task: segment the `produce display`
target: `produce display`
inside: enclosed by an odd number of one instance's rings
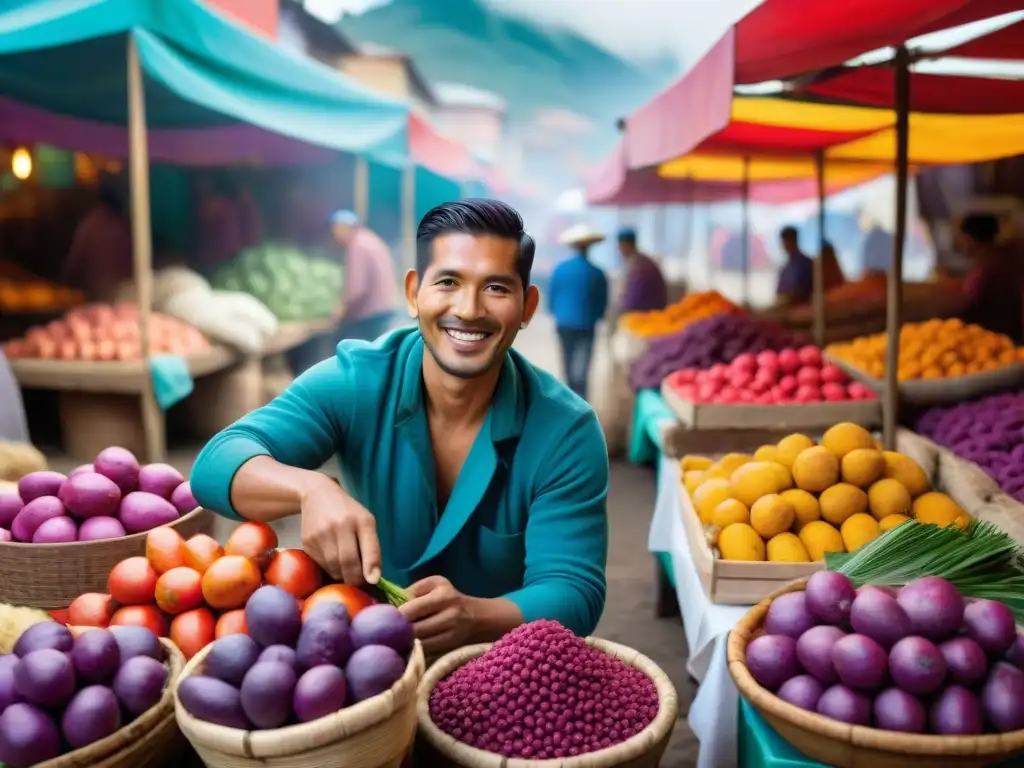
[[[23,632],[11,654],[0,656],[0,763],[9,768],[19,768],[46,761],[83,747],[113,734],[159,702],[170,675],[164,663],[164,650],[155,634],[143,627],[115,627],[109,629],[89,629],[75,636],[65,625],[50,621],[33,625]]]
[[[883,273],[866,274],[861,280],[847,282],[835,287],[826,293],[826,302],[836,303],[855,302],[884,302],[886,294],[887,276]]]
[[[880,450],[871,433],[854,423],[840,423],[826,430],[819,444],[807,435],[793,433],[775,445],[764,445],[751,455],[732,453],[715,460],[697,455],[681,459],[682,480],[710,544],[721,559],[740,561],[799,562],[821,561],[827,552],[853,552],[885,532],[909,520],[944,527],[955,524],[963,529],[971,518],[950,496],[932,490],[927,475],[917,463],[903,454]]]
[[[133,304],[114,305],[94,304],[71,310],[61,319],[30,329],[23,338],[10,341],[5,344],[4,351],[8,358],[32,358],[91,361],[132,361],[141,359],[141,343],[138,306]],[[150,318],[150,343],[153,354],[195,355],[206,351],[211,347],[205,336],[194,327],[174,318],[154,312]]]
[[[716,291],[689,294],[663,310],[627,313],[619,319],[619,327],[635,335],[650,338],[678,333],[694,322],[723,313],[738,313],[743,311]]]
[[[312,259],[294,246],[277,243],[265,243],[244,250],[211,277],[211,285],[216,289],[226,291],[241,291],[252,295],[265,305],[280,321],[299,321],[330,316],[337,308],[342,296],[344,273],[339,263],[326,259]]]
[[[295,596],[278,586],[262,586],[249,597],[244,606],[247,634],[232,634],[215,640],[206,658],[202,674],[183,678],[176,693],[183,707],[196,718],[219,725],[247,730],[275,729],[288,724],[313,721],[389,690],[403,676],[414,641],[413,628],[396,607],[385,604],[370,605],[351,616],[342,602],[324,602],[303,613]]]
[[[942,320],[935,319],[920,323],[905,323],[901,326],[898,377],[900,381],[949,379],[977,373],[996,371],[1024,360],[1024,348],[1017,349],[1008,336],[994,333],[977,325],[964,323],[958,318]],[[877,379],[883,378],[885,371],[886,333],[856,338],[851,342],[831,344],[825,352]]]
[[[175,521],[198,507],[185,477],[172,466],[162,463],[141,465],[131,451],[118,447],[110,447],[100,452],[91,464],[80,466],[67,475],[48,470],[31,473],[21,478],[15,491],[0,491],[0,541],[41,544],[55,544],[117,538],[146,531]]]
[[[660,387],[663,379],[675,371],[685,369],[705,369],[717,364],[727,364],[743,354],[757,354],[766,350],[780,350],[803,346],[803,337],[777,325],[745,315],[735,314],[720,314],[688,326],[685,330],[652,341],[645,354],[635,362],[630,371],[630,384],[635,390]]]
[[[799,349],[787,348],[779,351],[765,350],[756,354],[744,353],[737,356],[729,364],[719,363],[707,369],[688,368],[672,372],[666,381],[682,399],[696,403],[775,405],[876,399],[875,393],[865,384],[851,380],[841,368],[823,361],[820,349],[814,346],[805,346]]]
[[[858,589],[842,572],[822,571],[811,576],[804,591],[784,594],[770,604],[764,623],[764,633],[753,639],[746,648],[746,665],[754,680],[790,704],[845,723],[907,733],[964,736],[1024,730],[1024,635],[1017,632],[1013,612],[1001,602],[983,599],[967,601],[952,583],[934,575],[917,579],[898,589],[864,586]]]
[[[64,311],[83,302],[85,297],[80,291],[57,285],[41,279],[32,277],[18,278],[5,278],[0,275],[0,313],[35,313]]]
[[[1024,392],[993,395],[976,401],[945,407],[932,408],[922,415],[916,426],[916,431],[984,469],[1006,493],[1024,503]]]
[[[490,647],[486,652],[454,671],[431,691],[429,703],[431,719],[441,730],[469,746],[510,758],[539,760],[567,758],[609,748],[638,734],[654,720],[660,706],[654,682],[642,672],[595,649],[556,622],[540,620],[518,627]]]

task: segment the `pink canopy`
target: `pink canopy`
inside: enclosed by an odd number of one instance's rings
[[[427,121],[410,112],[409,137],[409,145],[410,153],[415,163],[441,176],[458,180],[472,179],[478,169],[471,152],[462,144],[439,133]]]

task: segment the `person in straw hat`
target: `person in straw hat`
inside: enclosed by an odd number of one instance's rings
[[[269,522],[293,515],[300,517],[303,548],[332,576],[352,585],[377,584],[382,577],[407,589],[412,598],[400,608],[429,656],[470,644],[492,642],[524,622],[553,619],[583,637],[593,632],[604,608],[606,594],[608,457],[597,413],[550,374],[530,364],[512,345],[538,308],[539,292],[530,282],[535,246],[518,212],[500,201],[469,199],[438,205],[423,217],[417,231],[416,268],[405,275],[405,304],[416,325],[391,331],[375,341],[341,340],[334,357],[313,366],[270,403],[214,436],[195,461],[190,488],[202,506],[232,518]],[[342,485],[318,470],[335,457]]]
[[[586,399],[597,323],[602,320],[608,307],[609,293],[608,282],[604,272],[589,261],[589,248],[605,239],[604,235],[582,223],[566,229],[559,238],[560,243],[574,251],[573,256],[559,263],[552,274],[549,285],[549,309],[554,318],[562,352],[563,368],[569,388],[582,398]]]

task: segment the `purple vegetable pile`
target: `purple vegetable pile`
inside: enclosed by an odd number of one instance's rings
[[[566,758],[605,749],[638,734],[652,722],[658,711],[658,696],[653,682],[643,673],[597,650],[556,622],[542,620],[526,624],[509,633],[480,656],[459,668],[436,686],[429,697],[431,720],[442,730],[467,745],[506,757],[538,760]]]
[[[52,471],[39,471],[28,474],[19,481],[17,493],[0,491],[0,540],[24,543],[53,544],[117,538],[146,531],[175,521],[198,506],[187,481],[177,469],[165,463],[141,465],[131,451],[118,447],[111,447],[99,452],[93,463],[76,468],[68,476]]]
[[[663,379],[676,370],[692,368],[705,369],[719,363],[729,364],[738,356],[745,353],[755,354],[765,350],[779,351],[783,349],[804,346],[806,339],[781,327],[747,315],[721,314],[693,323],[678,333],[653,339],[644,355],[633,364],[630,373],[630,385],[635,390],[660,387]]]
[[[918,421],[916,431],[984,469],[1008,495],[1024,502],[1024,392],[993,395],[985,398],[948,407],[938,407],[928,410]]]
[[[265,730],[312,721],[389,690],[403,676],[414,641],[412,626],[393,605],[376,604],[360,610],[350,621],[346,607],[340,603],[321,603],[311,610],[303,622],[296,598],[277,586],[263,586],[248,599],[244,613],[249,634],[230,634],[213,641],[201,674],[182,678],[176,693],[184,709],[200,720],[243,730]]]
[[[746,664],[753,678],[788,703],[842,722],[899,732],[941,735],[974,735],[1024,730],[1024,637],[1016,629],[1013,613],[1004,604],[990,600],[967,601],[949,581],[936,577],[923,577],[897,590],[868,586],[858,589],[841,573],[824,571],[811,576],[804,591],[785,594],[772,602],[765,619],[764,633],[748,643]]]
[[[48,621],[31,626],[22,633],[11,654],[0,656],[0,763],[10,768],[34,765],[88,745],[109,736],[158,703],[169,678],[162,647],[156,635],[146,628],[122,626],[105,629],[88,629],[76,638],[63,624]]]

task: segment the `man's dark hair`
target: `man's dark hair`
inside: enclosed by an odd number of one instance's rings
[[[961,223],[961,232],[977,242],[988,245],[995,243],[998,238],[1000,230],[1000,223],[998,217],[990,213],[973,213],[964,217]]]
[[[531,235],[525,231],[522,217],[515,209],[505,203],[490,199],[475,198],[443,203],[429,210],[420,221],[417,231],[417,271],[422,277],[431,263],[433,241],[444,234],[459,233],[477,236],[492,236],[516,241],[518,245],[516,268],[525,289],[529,284],[535,253],[535,243]]]
[[[796,228],[792,226],[785,226],[780,232],[780,239],[785,240],[791,240],[795,241],[798,240],[798,232]]]
[[[637,241],[637,237],[635,233],[631,232],[620,232],[617,237],[618,242],[623,244],[636,245]]]

